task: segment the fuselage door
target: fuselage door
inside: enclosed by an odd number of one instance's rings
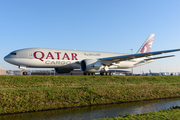
[[[29,52],[28,58],[31,59],[33,59],[33,53]]]

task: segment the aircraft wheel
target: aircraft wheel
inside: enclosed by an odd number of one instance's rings
[[[27,72],[23,72],[23,75],[27,75]]]
[[[88,74],[84,72],[83,75],[87,75]]]
[[[108,74],[111,76],[114,74],[111,72]]]
[[[91,75],[95,75],[95,73],[91,73]]]
[[[100,72],[100,75],[103,75],[103,72]]]
[[[103,75],[106,75],[106,72],[103,72]]]
[[[106,72],[106,75],[109,76],[109,72]]]

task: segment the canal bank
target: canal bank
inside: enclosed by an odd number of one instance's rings
[[[138,120],[150,120],[148,119],[153,120],[153,119],[164,120],[179,120],[180,118],[180,107],[178,106],[172,106],[170,109],[157,111],[155,112],[146,113],[134,115],[130,114],[126,114],[125,116],[120,115],[117,117],[112,118],[98,119],[101,120],[135,120],[133,119]]]
[[[134,115],[145,113],[147,113],[155,111],[164,110],[168,109],[173,106],[180,105],[180,98],[174,98],[172,99],[167,99],[155,100],[145,101],[135,102],[116,104],[112,104],[96,106],[79,107],[75,108],[71,108],[55,110],[42,111],[34,112],[22,113],[16,114],[0,115],[0,120],[91,120],[103,118],[101,119],[108,118],[112,118],[116,117],[120,115],[124,116],[128,113]]]
[[[0,92],[0,114],[18,113],[25,112],[29,112],[45,110],[65,108],[74,107],[94,105],[103,104],[128,102],[155,99],[169,98],[176,97],[180,97],[180,77],[176,76],[0,76],[0,83],[1,87]]]

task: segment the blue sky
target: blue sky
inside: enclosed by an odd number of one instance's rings
[[[152,48],[152,51],[166,50],[180,48],[180,1],[178,0],[105,0],[34,0],[0,0],[0,68],[11,69],[17,69],[17,66],[11,65],[3,60],[4,56],[14,50],[25,48],[38,47],[46,48],[69,49],[110,52],[131,53],[130,49],[133,49],[133,53],[135,53],[151,33],[155,33],[155,37]],[[134,72],[138,73],[141,71],[148,72],[149,68],[153,72],[165,71],[174,72],[180,71],[180,52],[176,52],[167,54],[165,55],[176,55],[176,57],[162,59],[140,67],[134,68]]]

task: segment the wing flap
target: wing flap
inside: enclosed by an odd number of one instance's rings
[[[176,55],[172,55],[168,56],[165,56],[153,58],[145,59],[146,60],[152,60],[164,58],[170,57],[174,57]]]

